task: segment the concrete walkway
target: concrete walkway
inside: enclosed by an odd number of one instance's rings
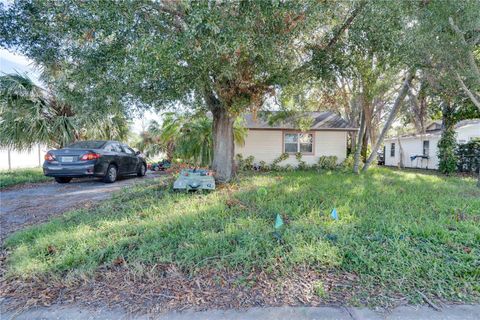
[[[397,320],[480,320],[480,305],[458,305],[446,307],[440,312],[424,306],[420,307],[406,306],[397,308],[387,314],[381,314],[368,309],[336,307],[289,307],[267,308],[253,308],[246,310],[229,310],[225,311],[217,310],[198,312],[186,311],[152,315],[127,315],[121,310],[109,310],[105,309],[91,310],[78,307],[58,307],[40,308],[23,312],[19,314],[2,312],[1,316],[2,320],[12,319],[25,320],[43,319],[70,320],[99,319],[111,320],[130,319],[185,320],[274,320],[292,319],[299,320]]]

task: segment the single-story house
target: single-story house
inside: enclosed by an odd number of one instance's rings
[[[426,127],[425,133],[389,138],[385,139],[385,165],[390,166],[399,166],[401,158],[405,167],[432,169],[438,169],[439,160],[437,155],[438,151],[437,146],[441,136],[442,128],[441,121],[435,121]],[[458,122],[455,127],[457,143],[465,143],[474,138],[480,138],[480,119],[472,119]]]
[[[235,145],[235,154],[240,154],[245,158],[253,155],[255,164],[264,161],[269,165],[277,158],[284,153],[289,153],[289,158],[278,164],[281,166],[290,165],[297,166],[298,162],[295,156],[296,152],[301,152],[303,161],[310,165],[317,163],[320,156],[336,156],[338,164],[345,160],[347,153],[347,140],[348,132],[359,130],[353,127],[344,119],[332,112],[311,112],[307,115],[312,118],[312,126],[306,131],[301,131],[296,127],[295,122],[287,119],[283,121],[270,125],[265,117],[255,116],[248,114],[245,117],[245,122],[248,132],[243,146]]]

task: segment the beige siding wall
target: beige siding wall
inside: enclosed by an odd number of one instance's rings
[[[250,156],[254,156],[256,163],[263,160],[268,164],[272,163],[274,159],[278,158],[283,153],[283,131],[279,130],[249,130],[245,142],[245,146],[236,146],[235,150],[235,154],[242,154],[244,158]],[[343,131],[315,131],[315,150],[313,155],[305,155],[301,158],[310,165],[315,164],[320,156],[337,156],[339,164],[346,158],[347,138],[347,133]],[[294,155],[290,155],[289,159],[281,162],[280,165],[290,164],[296,166],[298,163]]]

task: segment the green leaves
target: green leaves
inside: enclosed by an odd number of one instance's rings
[[[173,152],[172,156],[197,165],[204,166],[208,166],[212,163],[213,151],[212,126],[212,119],[199,114],[178,116],[173,113],[165,113],[163,122],[161,125],[156,122],[151,122],[147,132],[143,133],[143,147],[149,155],[155,155],[162,151],[168,153]],[[247,132],[240,120],[237,120],[234,127],[234,140],[239,145],[243,145]]]
[[[40,143],[54,147],[61,147],[79,138],[108,139],[121,139],[125,137],[128,131],[128,124],[125,116],[114,109],[101,112],[87,112],[80,106],[69,105],[60,100],[54,93],[46,91],[32,82],[28,77],[17,74],[8,74],[0,77],[0,145],[6,147],[22,150],[31,148],[34,144]]]
[[[186,106],[195,110],[204,103],[204,90],[213,91],[224,107],[234,109],[238,114],[253,106],[259,107],[263,102],[263,95],[279,84],[288,82],[290,73],[301,63],[302,38],[309,37],[331,4],[309,1],[268,1],[220,2],[212,1],[190,2],[152,2],[136,1],[125,3],[67,1],[60,4],[49,2],[17,2],[2,9],[2,33],[9,34],[0,43],[5,46],[13,46],[40,64],[47,66],[61,66],[65,76],[60,85],[67,96],[81,98],[85,104],[95,104],[102,108],[110,108],[97,102],[111,100],[127,108],[148,106],[160,108]],[[75,83],[75,90],[67,88],[70,83]]]

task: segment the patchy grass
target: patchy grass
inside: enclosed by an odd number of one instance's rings
[[[30,168],[26,169],[16,169],[12,170],[0,171],[0,189],[2,189],[13,186],[28,183],[44,182],[45,181],[51,180],[51,178],[45,177],[41,168]]]
[[[148,185],[128,189],[115,195],[113,199],[90,209],[73,211],[48,223],[30,228],[12,235],[5,243],[9,251],[7,277],[27,279],[41,275],[65,275],[91,272],[100,268],[120,265],[127,266],[170,264],[192,274],[201,269],[253,271],[257,270],[284,275],[285,279],[298,268],[320,272],[355,274],[362,284],[354,289],[358,292],[355,301],[381,303],[384,297],[406,297],[412,302],[419,302],[419,292],[447,300],[478,301],[480,293],[480,191],[472,178],[446,177],[418,172],[397,171],[385,168],[375,168],[365,175],[358,176],[340,171],[254,174],[243,176],[229,186],[208,194],[174,193],[166,186]],[[280,239],[273,236],[275,216],[281,214],[285,222]],[[319,281],[312,284],[317,295],[324,296],[329,294]],[[333,220],[329,214],[334,207],[338,210],[339,220]]]

